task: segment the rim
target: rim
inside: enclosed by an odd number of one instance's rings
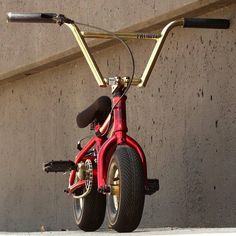
[[[77,221],[81,218],[84,205],[84,198],[74,198],[74,214]],[[79,189],[80,192],[81,190],[83,195],[83,192],[85,192],[85,186],[83,189]],[[76,173],[76,177],[75,180],[76,182],[78,181],[78,177]],[[81,193],[79,194],[80,196],[81,194]]]
[[[84,198],[79,198],[81,199],[74,199],[74,210],[75,216],[77,220],[81,217],[84,205]]]
[[[118,210],[119,206],[120,199],[118,198],[120,198],[118,193],[117,192],[117,190],[114,188],[119,188],[119,173],[118,169],[116,169],[114,175],[114,177],[112,181],[111,186],[113,189],[113,193],[111,194],[113,198],[114,207],[116,211]],[[114,191],[116,191],[115,193]]]
[[[108,185],[109,185],[111,189],[111,193],[108,194],[109,209],[108,209],[110,214],[109,215],[113,221],[115,219],[117,214],[119,210],[120,202],[120,177],[119,170],[115,162],[113,162],[110,168],[108,181]]]

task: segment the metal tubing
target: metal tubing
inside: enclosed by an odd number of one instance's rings
[[[147,183],[147,167],[145,155],[141,147],[134,139],[127,135],[126,137],[126,141],[127,145],[134,149],[139,155],[143,166],[145,179],[145,186]]]
[[[106,141],[102,146],[98,154],[97,167],[97,175],[98,185],[98,189],[105,187],[106,183],[106,177],[107,173],[106,162],[109,157],[109,155],[113,155],[110,152],[111,149],[116,146],[117,142],[117,137],[114,135]]]
[[[77,189],[85,185],[85,180],[81,180],[79,181],[73,185],[71,186],[69,186],[68,191],[68,193],[72,193]]]
[[[104,79],[91,53],[90,52],[86,42],[85,42],[84,38],[79,29],[75,24],[70,24],[66,23],[65,25],[67,25],[70,29],[74,35],[75,38],[78,43],[83,54],[92,72],[97,82],[100,87],[106,87],[106,84]]]
[[[151,40],[155,40],[161,37],[161,34],[159,33],[127,33],[119,32],[112,34],[114,33],[92,32],[87,32],[81,31],[81,33],[84,37],[85,38],[90,38],[107,39],[111,39],[115,37],[116,36],[122,39],[136,39]]]
[[[149,60],[141,77],[141,83],[137,86],[140,87],[145,87],[152,71],[159,55],[160,53],[166,38],[171,29],[175,28],[174,27],[183,25],[184,21],[182,20],[171,21],[168,25],[167,24],[164,28],[161,33],[161,36],[157,41],[152,52]]]
[[[93,137],[81,151],[76,155],[74,163],[77,164],[82,160],[84,156],[89,150],[89,149],[93,147],[96,142],[96,137]],[[69,181],[69,189],[70,187],[70,186],[74,184],[75,180],[76,172],[77,171],[73,170],[70,172]]]

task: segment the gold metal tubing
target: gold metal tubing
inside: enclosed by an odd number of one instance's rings
[[[124,33],[120,32],[116,33],[113,35],[108,33],[94,32],[89,32],[81,31],[81,33],[84,37],[85,38],[91,38],[106,39],[110,39],[114,38],[114,35],[115,35],[120,38],[123,39],[138,39],[151,40],[155,40],[161,37],[161,34],[159,33]]]
[[[135,79],[135,77],[132,81],[131,85],[138,86],[140,84],[141,80],[142,79]]]
[[[131,85],[136,86],[137,86],[142,82],[140,78],[133,78],[132,83],[131,81]],[[129,82],[129,80],[125,78],[123,78],[123,82],[126,84],[130,83]]]
[[[158,39],[155,45],[148,62],[140,79],[141,79],[141,83],[137,86],[140,87],[145,87],[152,71],[159,55],[163,46],[165,40],[170,30],[177,26],[182,26],[184,22],[183,20],[177,20],[171,22],[167,25],[164,28],[161,33],[161,38]]]
[[[91,70],[97,82],[100,87],[106,87],[106,84],[104,79],[92,55],[89,51],[89,49],[86,42],[85,42],[84,38],[79,29],[75,24],[70,24],[66,23],[66,24],[70,29],[74,35],[78,44],[79,44],[81,50]]]

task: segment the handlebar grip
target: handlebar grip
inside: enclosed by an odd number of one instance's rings
[[[34,23],[57,23],[56,19],[57,15],[56,13],[18,13],[8,12],[7,15],[7,21],[10,22],[17,22]]]
[[[220,29],[228,29],[230,25],[230,21],[226,19],[217,19],[199,18],[184,18],[184,23],[183,27],[188,28],[203,28]]]

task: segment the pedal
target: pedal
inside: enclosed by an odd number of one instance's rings
[[[159,190],[159,179],[148,179],[147,181],[147,185],[145,189],[145,194],[147,195],[151,195],[155,193],[155,192]]]
[[[48,173],[49,172],[62,172],[64,173],[70,171],[75,170],[77,169],[77,165],[72,161],[70,160],[68,161],[51,161],[47,163],[44,163],[43,166],[43,170]]]

